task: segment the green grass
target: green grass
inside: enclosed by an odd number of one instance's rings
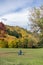
[[[43,65],[43,48],[37,49],[22,49],[22,50],[24,54],[25,55],[18,55],[18,52],[20,49],[13,48],[15,49],[11,48],[6,49],[8,48],[0,48],[0,65]]]

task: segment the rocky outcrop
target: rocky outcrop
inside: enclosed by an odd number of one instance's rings
[[[4,30],[5,32],[6,28],[5,25],[1,22],[0,23],[0,30]]]
[[[4,37],[6,32],[6,28],[4,24],[1,22],[0,23],[0,38]]]

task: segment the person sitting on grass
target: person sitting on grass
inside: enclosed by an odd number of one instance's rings
[[[19,50],[18,55],[22,55],[22,50]]]

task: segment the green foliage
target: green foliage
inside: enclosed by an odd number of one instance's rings
[[[10,29],[7,29],[7,33],[10,35],[15,36],[17,38],[22,37],[21,33],[18,33],[18,32],[14,30],[15,31],[10,31]]]

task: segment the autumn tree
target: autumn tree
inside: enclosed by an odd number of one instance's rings
[[[4,40],[0,40],[0,47],[3,48],[8,48],[8,42]]]

